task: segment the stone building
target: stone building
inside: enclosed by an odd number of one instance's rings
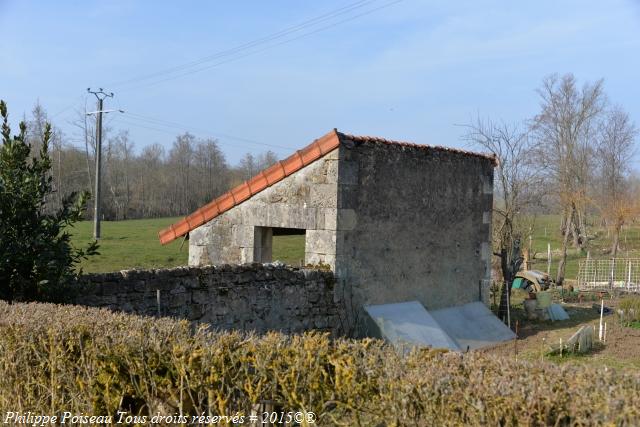
[[[455,149],[391,141],[382,138],[350,135],[333,130],[305,147],[159,233],[163,245],[188,233],[189,243],[189,265],[260,263],[270,262],[273,234],[305,234],[305,264],[326,265],[334,272],[339,285],[334,293],[348,293],[350,304],[357,309],[367,305],[418,301],[429,310],[460,305],[485,299],[488,295],[482,284],[490,278],[491,219],[494,157]]]

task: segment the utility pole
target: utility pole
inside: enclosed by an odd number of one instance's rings
[[[94,210],[94,223],[93,236],[96,240],[100,238],[101,231],[100,228],[101,204],[101,157],[102,135],[102,121],[103,107],[103,100],[108,97],[113,97],[113,93],[105,93],[101,87],[98,91],[93,91],[89,87],[87,91],[95,95],[97,99],[96,124],[96,156],[95,179]],[[90,115],[94,113],[86,113]]]

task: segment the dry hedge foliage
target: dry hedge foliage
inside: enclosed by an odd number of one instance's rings
[[[475,354],[464,355],[425,350],[403,356],[377,340],[332,340],[325,335],[311,333],[300,336],[289,336],[273,333],[262,336],[194,330],[188,322],[120,314],[98,309],[44,304],[6,304],[0,301],[0,414],[10,411],[56,414],[64,411],[96,415],[114,415],[120,409],[136,414],[248,414],[254,404],[269,399],[285,410],[314,411],[319,418],[317,425],[381,426],[452,425],[636,425],[640,422],[640,376],[582,367],[557,366],[543,363],[522,363]]]

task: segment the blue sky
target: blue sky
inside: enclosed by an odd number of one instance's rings
[[[463,146],[459,124],[468,123],[477,115],[516,123],[532,115],[539,109],[535,90],[546,74],[573,72],[580,82],[603,78],[610,100],[626,109],[636,123],[640,123],[640,1],[543,1],[529,2],[479,1],[435,2],[412,0],[324,1],[245,1],[241,2],[185,1],[0,1],[0,94],[15,121],[30,111],[37,100],[46,108],[54,123],[70,136],[76,131],[68,122],[77,116],[75,108],[95,109],[93,98],[86,98],[85,88],[101,86],[116,93],[104,108],[123,108],[127,113],[105,119],[114,130],[128,129],[137,148],[156,142],[169,148],[176,134],[188,130],[199,137],[216,136],[232,164],[246,151],[257,152],[270,148],[282,158],[335,127],[342,131],[436,145]],[[122,84],[126,81],[186,64],[351,5],[354,10],[242,52],[249,55],[178,78],[156,82],[176,75],[170,73]],[[220,61],[203,62],[199,67],[213,65]],[[275,45],[314,31],[318,32]]]

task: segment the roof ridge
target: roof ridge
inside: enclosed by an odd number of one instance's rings
[[[433,150],[455,153],[488,159],[492,161],[494,165],[497,165],[497,159],[494,154],[490,154],[464,150],[456,148],[434,145],[419,144],[405,141],[391,140],[385,138],[373,136],[366,136],[356,135],[340,132],[336,131],[341,138],[347,139],[355,142],[370,143],[381,143],[387,145],[392,145],[408,147],[420,149]]]

